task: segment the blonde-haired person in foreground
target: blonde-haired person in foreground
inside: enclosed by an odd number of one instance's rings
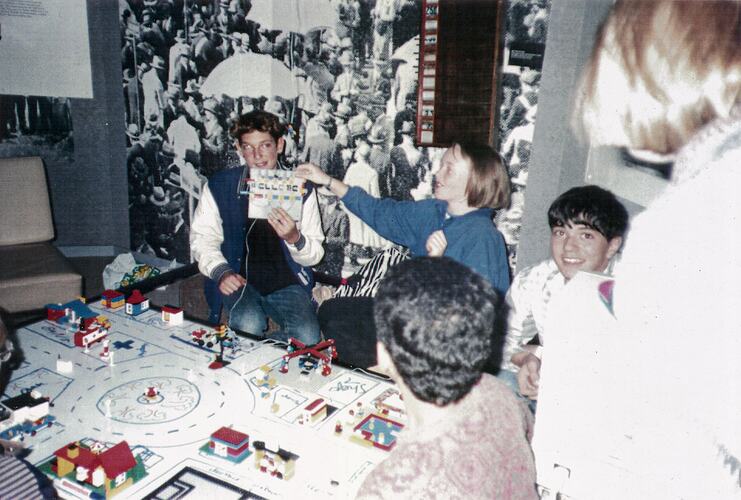
[[[741,316],[741,118],[738,111],[741,87],[741,3],[737,1],[618,1],[600,30],[578,93],[574,116],[577,127],[595,144],[606,144],[659,155],[674,161],[670,182],[664,193],[634,220],[620,263],[615,267],[614,312],[623,337],[612,358],[620,384],[606,378],[603,386],[615,389],[606,399],[616,420],[631,431],[637,487],[655,498],[741,498]]]

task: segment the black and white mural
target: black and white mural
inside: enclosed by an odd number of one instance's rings
[[[126,105],[132,248],[164,258],[188,262],[188,226],[204,181],[217,170],[238,166],[238,158],[227,133],[236,116],[253,109],[265,109],[282,117],[291,128],[282,165],[289,169],[303,161],[315,162],[334,176],[363,187],[374,195],[408,199],[429,195],[429,186],[420,188],[421,181],[431,182],[429,152],[414,147],[420,2],[399,0],[213,1],[120,0],[123,87]],[[334,275],[350,273],[388,243],[346,213],[329,192],[319,192],[327,243],[327,257],[319,269]]]
[[[508,210],[500,211],[495,218],[495,223],[504,236],[508,249],[511,273],[516,274],[517,249],[524,206],[524,194],[527,182],[528,169],[537,112],[542,60],[544,54],[551,0],[507,0],[506,20],[504,42],[504,59],[501,74],[499,120],[499,150],[508,165],[512,187],[511,205]]]
[[[413,200],[431,196],[432,177],[442,150],[414,146],[419,35],[422,2],[414,0],[119,0],[123,92],[125,96],[132,249],[166,258],[189,262],[188,235],[190,219],[198,201],[202,184],[216,170],[238,167],[238,158],[227,132],[237,116],[253,109],[265,109],[283,117],[290,129],[282,165],[289,170],[302,161],[311,161],[349,184],[361,186],[374,196]],[[317,269],[333,275],[349,275],[381,249],[391,245],[349,214],[329,191],[318,190],[326,239],[326,258]],[[511,84],[502,103],[502,151],[512,164],[513,179],[521,191],[526,179],[527,152],[521,141],[510,147],[509,136],[535,118],[531,92],[537,93],[538,77],[518,68],[504,79]],[[547,4],[513,1],[507,11],[518,8],[507,22],[513,40],[525,36],[544,39],[543,17],[547,21]],[[512,209],[499,219],[514,256],[521,206],[514,203]],[[521,101],[525,111],[511,109]]]
[[[65,97],[10,95],[0,95],[0,157],[12,157],[39,156],[50,162],[65,161],[70,163],[73,159],[74,147],[73,132],[69,98]]]

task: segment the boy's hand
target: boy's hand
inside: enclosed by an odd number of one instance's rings
[[[300,236],[298,229],[295,222],[285,210],[279,207],[275,207],[268,215],[267,218],[268,222],[280,238],[291,244],[295,244],[299,240]]]
[[[442,230],[438,230],[429,235],[426,244],[426,249],[429,257],[439,257],[443,255],[445,250],[447,246],[447,241],[445,236]]]
[[[537,400],[539,381],[539,374],[542,361],[532,354],[528,354],[524,360],[522,365],[517,375],[518,379],[519,390],[522,395],[534,400]]]
[[[233,272],[229,272],[224,275],[219,282],[219,291],[224,295],[229,295],[235,292],[243,287],[246,283],[246,279],[242,276],[238,274]]]

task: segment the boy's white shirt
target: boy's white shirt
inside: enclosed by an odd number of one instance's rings
[[[524,347],[535,335],[540,334],[540,342],[544,342],[542,334],[551,297],[565,287],[566,281],[558,269],[554,260],[550,258],[539,263],[524,269],[516,275],[507,293],[505,300],[508,307],[507,331],[503,350],[502,369],[516,372],[520,369],[510,361],[514,354],[524,351]]]
[[[541,346],[545,346],[544,332],[551,299],[565,288],[567,282],[559,270],[554,260],[550,258],[539,263],[524,269],[516,275],[507,293],[505,300],[508,307],[507,331],[503,350],[502,369],[516,372],[520,369],[511,362],[511,357],[515,354],[525,350],[525,346],[535,335],[539,335]],[[603,274],[610,275],[615,259],[614,257]],[[532,353],[541,359],[543,347],[539,347]]]

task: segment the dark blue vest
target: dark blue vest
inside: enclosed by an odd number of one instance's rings
[[[248,199],[247,195],[238,195],[238,188],[243,169],[239,167],[216,172],[209,180],[209,188],[217,205],[222,222],[224,240],[221,246],[221,251],[233,271],[239,273],[246,254],[245,249],[247,233],[247,219]],[[313,273],[311,269],[300,265],[293,260],[287,247],[285,241],[281,240],[283,252],[289,267],[310,296],[314,285]],[[209,317],[218,319],[222,306],[222,296],[218,289],[218,284],[212,280],[207,278],[204,286],[206,298],[209,308]],[[304,197],[304,202],[312,192],[313,186],[307,182]]]

